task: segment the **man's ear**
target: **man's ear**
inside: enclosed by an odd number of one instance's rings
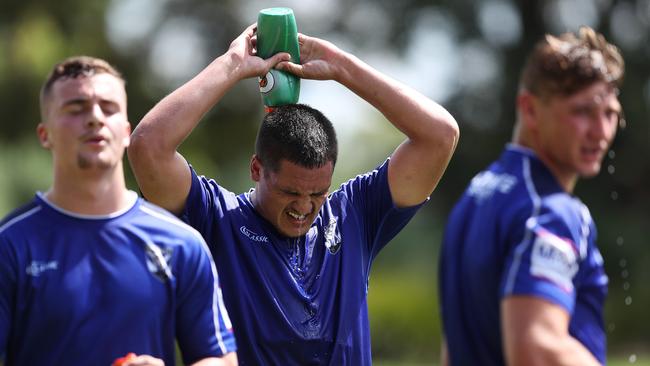
[[[51,143],[49,139],[49,134],[47,128],[43,122],[42,122],[37,125],[36,132],[40,143],[42,147],[46,149],[50,149],[51,147]]]
[[[129,147],[130,143],[130,136],[132,132],[132,128],[130,122],[127,121],[125,126],[126,132],[123,142],[123,143],[125,147]]]
[[[261,162],[255,154],[254,154],[251,159],[250,166],[250,171],[251,179],[256,182],[259,182],[260,178],[263,173],[262,170],[263,168]]]
[[[537,119],[537,115],[536,111],[537,105],[537,99],[534,95],[527,91],[521,91],[517,96],[516,102],[517,106],[518,113],[520,117],[522,123],[528,128],[535,128]]]

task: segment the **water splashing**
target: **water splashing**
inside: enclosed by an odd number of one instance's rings
[[[628,362],[631,363],[636,363],[637,359],[637,358],[636,354],[631,354],[628,359]]]
[[[614,165],[610,165],[612,164],[608,165],[607,170],[610,175],[613,175],[615,173],[615,169]]]
[[[611,150],[608,152],[608,156],[610,159],[614,159],[616,155],[617,154],[613,151],[615,150]]]

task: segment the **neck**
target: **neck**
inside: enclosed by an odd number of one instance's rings
[[[573,193],[575,186],[577,183],[578,177],[575,172],[563,170],[560,165],[555,163],[548,155],[542,153],[540,148],[539,150],[534,143],[530,143],[529,139],[521,138],[521,134],[518,138],[514,138],[512,142],[517,145],[525,147],[535,152],[536,155],[549,170],[563,190],[568,193]]]
[[[91,215],[106,215],[124,209],[129,203],[129,195],[125,183],[121,165],[108,170],[100,172],[94,171],[78,171],[74,174],[59,172],[55,172],[54,180],[51,188],[45,193],[45,197],[54,204],[68,211],[80,214]]]

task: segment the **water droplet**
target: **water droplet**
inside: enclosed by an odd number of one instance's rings
[[[636,354],[631,354],[628,359],[629,363],[636,363],[637,359],[637,358]]]
[[[610,333],[614,331],[616,327],[615,323],[609,323],[608,326],[608,330]]]
[[[625,291],[629,290],[630,286],[630,283],[626,281],[626,282],[623,283],[623,288]]]
[[[624,242],[624,241],[623,237],[619,237],[621,236],[617,237],[616,242],[616,243],[618,246],[622,246]]]
[[[621,268],[625,268],[627,263],[626,264],[626,259],[621,259],[619,262],[619,264]]]
[[[618,198],[618,192],[614,191],[612,191],[610,195],[611,199],[613,200],[617,200]]]
[[[608,152],[608,156],[610,159],[614,159],[616,155],[617,154],[613,151],[615,150],[611,150]]]
[[[607,170],[609,174],[614,174],[615,170],[615,167],[612,165],[608,165]]]
[[[621,271],[621,278],[625,279],[629,277],[629,271],[626,269],[625,269]]]
[[[627,306],[631,305],[632,301],[632,297],[631,296],[627,296],[625,299],[625,305],[627,305]]]

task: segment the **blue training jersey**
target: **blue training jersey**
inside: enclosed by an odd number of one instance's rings
[[[250,199],[250,192],[237,195],[221,187],[213,180],[198,176],[192,169],[192,186],[188,197],[184,219],[202,233],[211,248],[220,272],[226,306],[233,321],[234,332],[238,343],[238,358],[241,365],[371,365],[371,358],[367,303],[367,287],[371,263],[382,247],[400,231],[420,207],[398,208],[394,206],[388,186],[387,175],[388,161],[376,170],[352,179],[330,194],[306,235],[296,238],[284,237],[254,209]]]
[[[551,173],[532,151],[515,145],[509,145],[497,161],[475,176],[450,215],[444,237],[440,263],[440,284],[441,312],[451,365],[505,365],[500,326],[500,303],[503,298],[512,295],[536,296],[561,306],[570,314],[569,333],[580,342],[604,365],[606,357],[606,340],[603,322],[603,306],[607,292],[608,280],[603,267],[603,260],[595,244],[596,230],[588,209],[576,198],[565,192]]]
[[[216,269],[204,241],[196,231],[165,211],[138,198],[136,192],[130,192],[133,203],[125,210],[104,216],[89,216],[70,213],[49,203],[41,194],[0,222],[0,355],[5,354],[5,365],[110,365],[114,360],[131,352],[150,355],[163,359],[166,365],[175,365],[175,338],[187,364],[209,356],[219,356],[235,350],[234,336],[222,302]]]

